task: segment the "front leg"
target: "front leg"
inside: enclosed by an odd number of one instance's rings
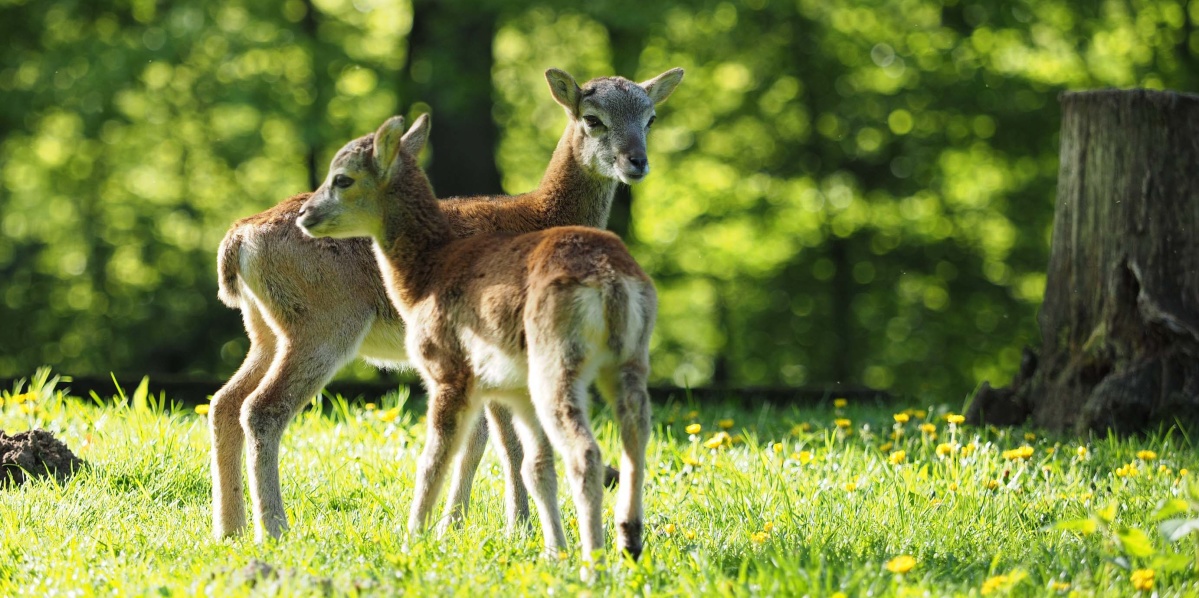
[[[468,431],[467,437],[456,461],[442,517],[438,527],[438,534],[443,535],[451,528],[455,529],[459,528],[469,509],[470,497],[474,478],[487,444],[488,436],[488,427],[482,418],[476,415],[473,423],[468,424],[474,431]]]
[[[452,457],[460,450],[469,433],[473,431],[478,420],[479,401],[472,401],[468,393],[469,384],[465,381],[443,382],[427,382],[430,394],[427,416],[426,444],[418,464],[415,481],[414,499],[408,524],[409,534],[416,535],[422,532],[428,524],[428,518],[444,484]]]

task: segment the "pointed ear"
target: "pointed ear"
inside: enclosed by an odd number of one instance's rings
[[[429,114],[425,113],[418,117],[410,129],[404,135],[401,141],[404,151],[416,158],[424,147],[429,137],[431,126],[431,119]]]
[[[373,149],[375,164],[379,172],[387,173],[398,157],[405,127],[405,122],[403,116],[393,116],[383,123],[375,133],[373,143]]]
[[[673,68],[649,80],[639,84],[647,93],[654,104],[659,104],[668,98],[682,80],[684,75],[684,70],[681,68]]]
[[[562,70],[551,68],[546,71],[545,75],[554,99],[567,110],[568,114],[572,117],[578,117],[578,105],[581,92],[577,83],[571,75]]]

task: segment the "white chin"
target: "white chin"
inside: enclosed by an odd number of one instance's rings
[[[632,185],[644,179],[645,175],[632,176],[627,174],[623,172],[618,171],[617,175],[619,180],[625,184]]]

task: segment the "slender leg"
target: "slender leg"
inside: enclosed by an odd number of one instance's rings
[[[425,529],[430,514],[444,483],[451,459],[459,450],[477,423],[480,400],[471,401],[468,392],[468,383],[431,383],[427,422],[427,435],[426,444],[418,463],[415,482],[414,498],[408,525],[410,535],[415,536]]]
[[[242,308],[245,326],[251,342],[249,350],[240,368],[212,398],[209,420],[211,447],[211,468],[213,503],[213,534],[218,539],[237,535],[246,527],[246,517],[242,475],[242,463],[244,444],[244,433],[239,421],[241,408],[247,397],[257,388],[269,369],[276,350],[276,338],[254,303],[247,299]]]
[[[615,511],[617,532],[617,546],[635,559],[639,558],[643,547],[643,526],[644,516],[642,500],[646,466],[646,450],[651,430],[650,405],[646,388],[646,380],[648,369],[648,355],[618,368],[601,374],[599,387],[614,405],[621,435],[622,449],[620,480]]]
[[[584,562],[591,562],[603,547],[602,505],[603,491],[602,481],[603,471],[600,449],[592,433],[588,419],[586,386],[562,373],[549,372],[534,384],[531,376],[530,390],[533,404],[551,442],[563,457],[566,473],[575,500]]]
[[[486,408],[487,416],[492,432],[493,445],[501,459],[505,477],[505,498],[506,532],[510,535],[529,528],[529,497],[528,490],[522,479],[522,470],[524,455],[522,444],[514,424],[512,411],[506,406],[496,403],[489,403]],[[527,394],[522,393],[521,402],[528,403]]]
[[[488,428],[481,415],[475,415],[475,421],[467,424],[469,430],[464,445],[464,449],[455,463],[454,473],[448,494],[450,499],[446,501],[443,516],[438,527],[438,534],[442,535],[450,528],[458,529],[469,508],[470,495],[473,485],[473,481],[487,444]]]
[[[557,479],[554,467],[554,453],[550,442],[531,405],[526,402],[522,405],[511,404],[511,413],[515,416],[516,430],[520,437],[520,442],[524,448],[524,454],[521,472],[525,486],[530,493],[540,516],[546,553],[555,556],[566,544],[557,498]]]
[[[296,411],[312,398],[355,353],[361,338],[355,344],[354,337],[333,335],[325,336],[318,333],[309,335],[300,343],[282,347],[263,383],[245,402],[241,415],[241,423],[248,439],[248,465],[256,540],[262,542],[267,536],[278,537],[288,528],[287,519],[283,504],[279,475],[279,448],[284,430]]]

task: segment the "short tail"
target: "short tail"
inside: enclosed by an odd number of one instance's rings
[[[623,359],[629,358],[635,351],[648,345],[648,338],[652,331],[657,309],[656,294],[651,282],[627,278],[607,285],[603,292],[604,298],[605,319],[608,327],[608,339],[609,349]]]
[[[239,279],[240,273],[240,258],[242,239],[239,228],[235,227],[226,234],[221,243],[218,250],[217,266],[218,276],[218,299],[231,308],[237,309],[241,308],[241,299]]]

